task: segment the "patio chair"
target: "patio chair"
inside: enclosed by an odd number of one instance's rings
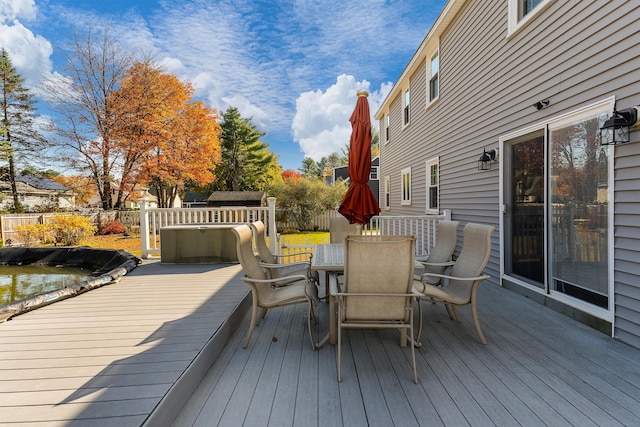
[[[436,286],[440,286],[442,278],[435,276],[423,274],[427,273],[444,274],[446,269],[454,264],[451,258],[457,244],[457,235],[460,222],[458,221],[442,220],[438,222],[436,240],[435,244],[428,255],[424,256],[416,256],[416,260],[424,266],[424,271],[420,274],[414,275],[414,288],[419,292],[424,292],[425,284]],[[422,331],[422,322],[418,328],[417,339],[419,344]],[[451,315],[450,308],[445,304],[448,314]],[[420,319],[422,309],[419,305],[420,315]]]
[[[416,260],[425,266],[424,273],[444,274],[446,268],[455,264],[450,260],[457,244],[457,234],[460,221],[440,220],[437,226],[437,232],[435,245],[427,256],[416,256]],[[439,285],[441,281],[440,277],[432,276],[420,275],[416,277],[421,283],[415,285],[417,290],[422,291],[423,286],[421,284]]]
[[[238,258],[245,274],[244,281],[250,286],[252,295],[252,315],[250,327],[243,345],[243,349],[248,346],[254,329],[265,316],[268,309],[299,303],[309,303],[307,320],[310,339],[313,348],[316,348],[312,333],[311,322],[315,317],[314,308],[318,299],[317,287],[303,274],[284,276],[277,279],[269,278],[266,269],[261,265],[258,257],[254,254],[252,244],[252,232],[249,226],[241,225],[233,228],[237,241],[237,248]],[[262,309],[259,317],[258,308]],[[283,281],[288,284],[283,285]]]
[[[476,308],[476,298],[478,285],[491,276],[481,275],[488,261],[491,250],[491,235],[496,226],[468,223],[463,229],[463,245],[460,253],[448,275],[432,273],[425,273],[424,276],[430,276],[443,280],[443,285],[439,287],[424,282],[422,294],[433,301],[445,304],[450,318],[454,318],[460,324],[460,319],[457,312],[457,306],[471,304],[474,325],[482,344],[487,344],[479,323]]]
[[[412,291],[414,269],[415,243],[415,236],[386,236],[347,236],[345,240],[345,269],[342,290],[335,293],[338,305],[338,339],[337,380],[341,381],[342,330],[355,328],[368,329],[392,328],[401,330],[400,346],[405,347],[408,333],[411,350],[414,382],[418,383],[415,357],[413,304],[421,295]]]
[[[359,231],[358,224],[350,224],[346,218],[342,216],[337,216],[329,219],[329,223],[330,239],[330,243],[344,243],[346,236],[351,235],[358,235]]]
[[[312,252],[305,252],[289,255],[276,255],[272,254],[266,242],[265,235],[265,227],[263,221],[255,221],[250,224],[255,244],[261,261],[261,265],[265,268],[270,279],[280,279],[287,276],[305,275],[317,285],[319,282],[318,273],[310,271],[310,260],[312,256]],[[296,262],[294,256],[307,256],[308,260]],[[288,258],[291,262],[284,263]],[[286,284],[286,280],[285,282],[281,284]]]

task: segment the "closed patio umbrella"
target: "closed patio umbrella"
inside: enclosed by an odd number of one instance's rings
[[[348,158],[348,170],[350,181],[350,185],[337,211],[344,216],[352,224],[367,224],[371,218],[380,212],[379,205],[368,184],[371,167],[371,144],[372,136],[368,98],[368,92],[358,92],[358,97],[355,109],[350,118],[352,129]]]

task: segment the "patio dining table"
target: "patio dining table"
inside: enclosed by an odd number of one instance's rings
[[[331,243],[327,244],[320,244],[314,245],[310,268],[313,271],[325,271],[326,294],[329,304],[329,330],[326,336],[317,344],[317,348],[322,347],[327,341],[331,344],[336,344],[336,338],[337,326],[336,300],[335,296],[339,291],[338,275],[344,273],[345,266],[344,257],[344,243]],[[424,265],[415,260],[415,270],[424,269]]]
[[[314,245],[312,258],[310,267],[312,271],[325,271],[325,286],[326,296],[329,302],[329,333],[317,345],[318,348],[322,347],[328,340],[331,344],[335,344],[336,340],[336,318],[335,299],[332,295],[330,287],[334,287],[334,295],[337,291],[337,275],[344,272],[344,245],[341,243],[332,243],[328,244],[320,244]]]

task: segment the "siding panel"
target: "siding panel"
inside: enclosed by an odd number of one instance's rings
[[[435,102],[426,106],[426,63],[431,51],[418,51],[410,63],[417,65],[396,86],[404,86],[410,80],[412,117],[410,126],[401,130],[402,104],[400,96],[382,106],[390,111],[393,143],[381,146],[381,177],[390,176],[392,188],[391,209],[385,212],[394,215],[423,214],[425,205],[425,161],[436,156],[440,157],[440,209],[451,209],[453,218],[465,222],[475,221],[498,225],[500,188],[498,163],[493,171],[478,172],[476,163],[483,150],[496,148],[500,137],[527,127],[543,123],[615,95],[619,109],[640,104],[640,11],[630,2],[579,1],[553,2],[527,25],[511,36],[507,35],[507,0],[453,1],[461,6],[456,15],[439,34],[440,78],[440,98]],[[640,338],[640,301],[635,297],[640,281],[640,144],[628,144],[614,149],[614,227],[616,247],[614,251],[614,292],[620,301],[632,302],[616,308],[614,334],[636,344]],[[412,166],[412,206],[400,206],[400,169]],[[499,231],[494,234],[494,248],[487,270],[495,279],[498,275],[500,260]],[[546,109],[536,110],[532,105],[543,98],[552,101]],[[634,131],[633,139],[640,140],[640,131]]]

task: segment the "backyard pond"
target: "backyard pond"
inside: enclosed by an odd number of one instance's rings
[[[131,271],[141,262],[139,258],[123,250],[97,249],[86,247],[16,247],[0,249],[0,324],[15,316],[35,309],[85,292],[98,287],[117,282],[124,275]]]
[[[87,277],[91,275],[93,270],[85,268],[69,267],[61,267],[41,265],[11,266],[13,265],[0,265],[0,306],[50,291],[65,288],[78,283],[83,277]]]

